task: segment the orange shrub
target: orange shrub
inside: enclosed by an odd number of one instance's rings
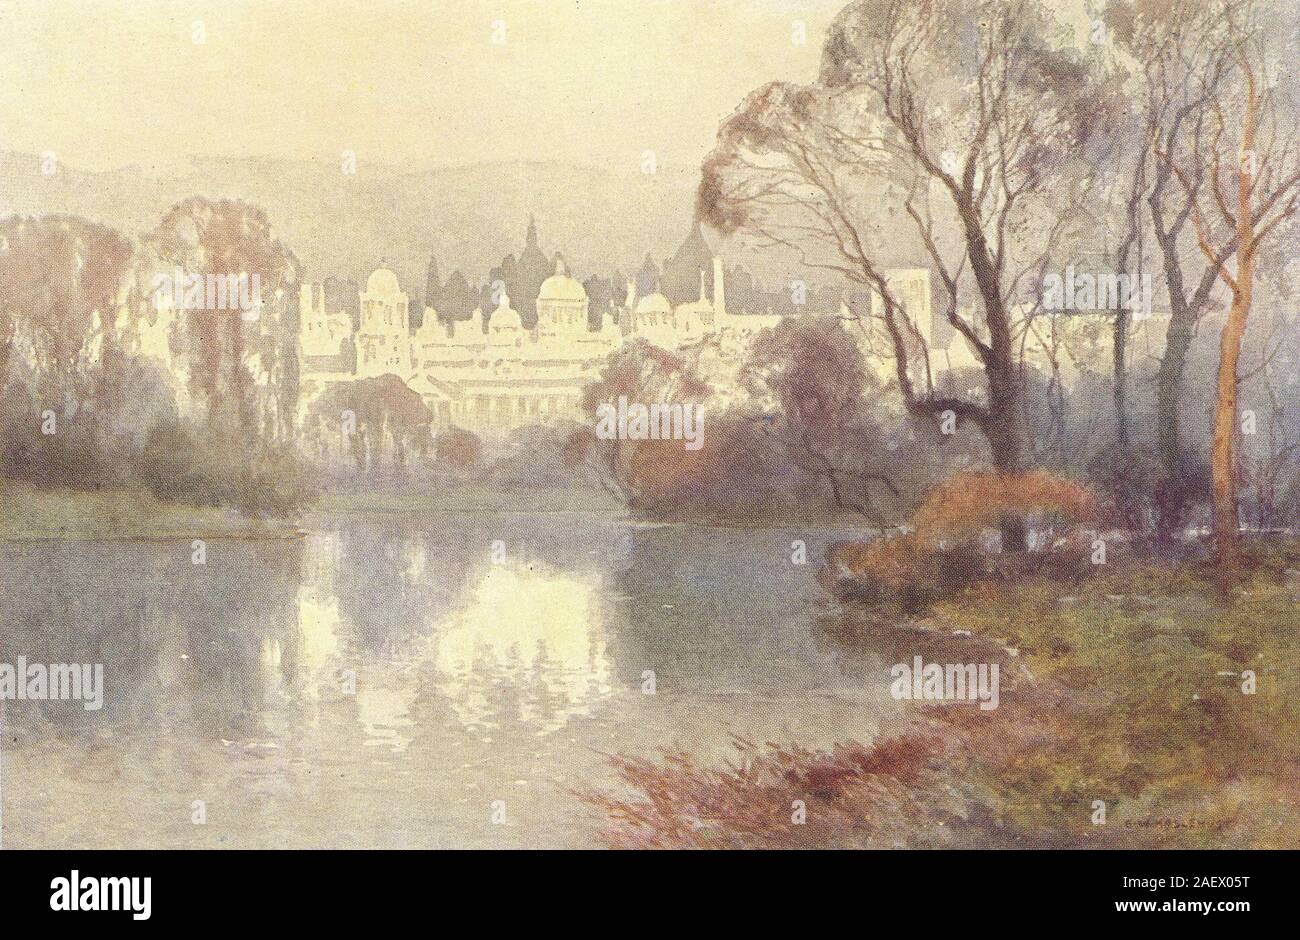
[[[992,472],[970,472],[957,474],[935,487],[913,516],[912,525],[918,538],[925,542],[968,539],[978,536],[984,529],[997,527],[1004,515],[1035,516],[1074,525],[1097,517],[1097,499],[1084,484],[1053,476],[1041,470],[1016,475],[1005,475]]]
[[[1063,568],[1062,575],[1088,569],[1087,555],[1072,551],[994,558],[975,547],[974,540],[986,529],[997,527],[1005,515],[1034,516],[1041,520],[1070,525],[1097,518],[1097,500],[1085,486],[1038,471],[1015,476],[984,472],[959,473],[933,489],[911,520],[911,532],[866,543],[835,543],[829,549],[818,577],[822,585],[838,599],[872,606],[891,605],[908,614],[919,613],[938,600],[952,597],[979,581],[993,577],[1005,577],[1053,564]]]

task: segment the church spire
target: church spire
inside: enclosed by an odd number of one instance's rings
[[[526,239],[526,247],[531,248],[539,248],[539,243],[535,219],[534,215],[530,213]]]

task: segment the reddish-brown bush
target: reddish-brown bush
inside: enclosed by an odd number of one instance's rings
[[[1045,522],[1072,525],[1094,519],[1097,513],[1097,500],[1084,484],[1053,476],[1041,470],[1016,475],[1005,475],[992,472],[971,472],[956,474],[933,489],[913,516],[912,527],[919,539],[930,542],[971,539],[979,536],[984,530],[997,527],[1005,516],[1037,517]]]
[[[482,456],[482,444],[479,438],[471,432],[456,428],[451,428],[438,435],[435,446],[435,455],[439,461],[444,461],[457,468],[464,469],[472,468],[480,463]]]
[[[1097,500],[1085,486],[1041,472],[1010,476],[978,472],[958,474],[932,490],[914,516],[907,533],[869,543],[838,543],[831,545],[818,579],[838,599],[871,605],[889,604],[908,614],[918,613],[936,601],[950,597],[974,583],[990,577],[1017,574],[1043,566],[1053,567],[1055,574],[1068,574],[1080,567],[1078,552],[1049,552],[997,558],[981,550],[976,540],[1008,515],[1032,516],[1060,530],[1097,517]]]
[[[767,744],[764,748],[737,738],[738,761],[720,769],[701,766],[682,751],[666,755],[664,764],[620,755],[612,759],[621,778],[639,795],[629,800],[599,791],[579,792],[578,797],[606,812],[609,821],[601,836],[613,848],[813,848],[943,844],[960,808],[949,789],[937,783],[936,767],[944,746],[935,735],[906,734],[867,745],[851,742],[834,746],[829,752]]]

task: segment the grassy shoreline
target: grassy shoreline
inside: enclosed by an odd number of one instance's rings
[[[1003,661],[1002,705],[988,712],[916,702],[908,726],[867,741],[844,741],[825,752],[789,744],[745,745],[727,767],[701,765],[685,754],[665,754],[662,761],[616,756],[611,761],[628,789],[581,794],[607,816],[601,839],[610,847],[773,848],[1003,847],[1200,848],[1300,848],[1300,671],[1300,540],[1255,546],[1231,596],[1219,594],[1212,564],[1136,559],[1116,563],[1079,580],[1040,575],[975,585],[914,618],[846,605],[829,625],[839,644],[878,652],[889,662],[906,662],[916,653],[933,662]],[[806,824],[790,826],[789,808],[796,799],[806,802]]]
[[[144,489],[118,488],[90,491],[63,488],[43,488],[20,482],[0,481],[0,541],[47,541],[107,539],[144,541],[201,538],[287,539],[300,537],[303,533],[294,520],[251,518],[229,508],[192,506],[160,500]]]
[[[312,513],[510,513],[595,515],[617,520],[655,524],[737,529],[838,529],[862,527],[862,517],[851,513],[815,512],[796,516],[787,514],[738,514],[716,513],[677,517],[649,518],[638,515],[608,493],[597,489],[494,486],[462,482],[454,486],[419,490],[334,491],[323,494]]]

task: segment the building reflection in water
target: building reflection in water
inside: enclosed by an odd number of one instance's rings
[[[466,605],[449,616],[434,635],[436,686],[450,703],[461,722],[471,728],[492,728],[508,722],[527,725],[542,733],[558,730],[574,717],[590,714],[593,707],[611,693],[611,672],[598,585],[538,565],[490,566],[470,592]]]
[[[264,638],[259,672],[273,684],[292,673],[304,720],[316,727],[323,708],[351,699],[364,744],[401,752],[420,734],[417,725],[440,713],[473,734],[509,726],[542,735],[560,729],[575,717],[588,715],[597,703],[610,695],[613,671],[598,579],[566,573],[539,562],[454,567],[438,552],[439,564],[431,564],[429,550],[418,538],[399,540],[369,554],[383,562],[370,566],[371,577],[355,584],[347,576],[348,553],[337,537],[310,538],[304,552],[303,581],[296,595],[297,621],[291,644],[293,666],[273,638]],[[340,693],[347,670],[355,672],[355,698]],[[442,701],[442,707],[420,707],[416,700],[429,696]],[[268,703],[281,690],[266,689]]]

